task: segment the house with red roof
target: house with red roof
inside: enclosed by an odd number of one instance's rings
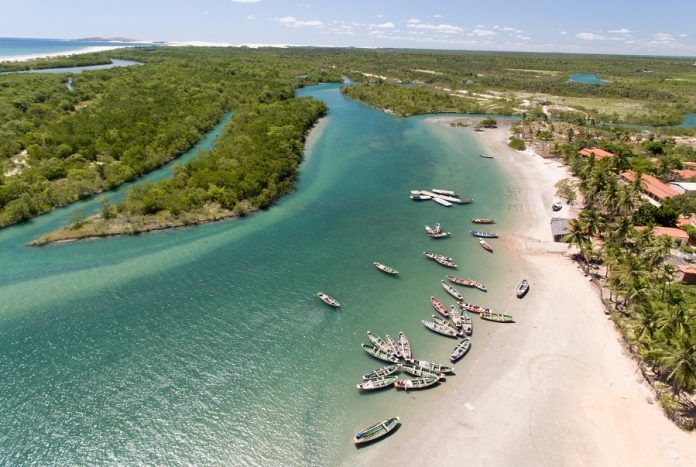
[[[641,186],[640,191],[651,203],[659,207],[664,200],[679,195],[680,193],[672,187],[669,186],[652,176],[647,174],[641,174]],[[620,175],[623,180],[629,182],[635,181],[637,174],[632,171],[623,171]]]
[[[610,158],[614,157],[614,154],[597,147],[593,147],[589,148],[583,148],[577,153],[581,156],[585,157],[589,157],[594,156],[596,160],[600,160],[606,158]]]

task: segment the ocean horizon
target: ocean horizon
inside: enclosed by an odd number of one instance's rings
[[[99,41],[91,41],[75,39],[28,38],[0,37],[0,61],[11,59],[26,58],[37,58],[56,55],[83,52],[87,50],[93,50],[97,47],[131,47],[143,43],[139,42]]]

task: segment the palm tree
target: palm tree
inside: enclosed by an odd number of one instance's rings
[[[575,246],[579,248],[584,259],[586,259],[585,252],[586,254],[587,245],[591,245],[591,242],[582,224],[576,218],[569,223],[569,233],[562,238],[561,240],[568,243],[570,248]],[[586,274],[588,271],[588,265],[586,262],[583,266]]]
[[[619,247],[623,247],[627,239],[634,233],[632,219],[626,216],[623,216],[616,219],[609,228],[609,242],[618,246]]]
[[[627,215],[632,213],[636,208],[639,200],[638,195],[632,185],[625,185],[620,188],[618,194],[616,201],[616,207],[619,214],[623,215]]]
[[[696,336],[691,335],[684,333],[677,338],[673,343],[665,343],[650,353],[656,364],[668,372],[666,380],[672,384],[675,393],[678,394],[685,390],[689,391],[696,388]]]
[[[584,232],[590,237],[598,237],[603,230],[605,223],[603,216],[599,212],[589,209],[581,212],[578,217],[578,220]]]

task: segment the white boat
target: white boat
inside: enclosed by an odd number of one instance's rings
[[[457,197],[460,196],[453,191],[449,190],[437,189],[433,188],[431,191],[439,195],[443,195],[448,196]]]
[[[411,347],[409,342],[406,336],[403,332],[400,332],[398,338],[398,342],[401,355],[403,359],[407,362],[412,361],[412,356]]]
[[[433,228],[428,225],[425,225],[425,229],[428,235],[431,236],[435,234],[435,232]]]
[[[436,223],[432,229],[432,233],[436,234],[440,234],[442,232],[442,228],[440,223]]]
[[[431,200],[432,198],[431,196],[423,195],[417,194],[419,195],[410,195],[410,199],[417,201],[422,201]]]
[[[459,204],[465,204],[468,202],[457,197],[453,197],[442,195],[437,195],[437,196],[432,199],[439,199],[447,201],[452,203]]]
[[[438,197],[436,197],[432,200],[439,204],[446,207],[450,207],[453,205],[450,202]]]
[[[445,281],[441,279],[441,284],[445,291],[451,295],[456,300],[460,302],[464,300],[463,296],[455,288]]]
[[[317,296],[321,301],[330,306],[335,307],[340,307],[340,303],[337,300],[322,292],[317,292]]]

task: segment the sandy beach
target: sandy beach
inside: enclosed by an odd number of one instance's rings
[[[62,56],[67,56],[98,52],[103,51],[117,49],[125,46],[92,46],[70,51],[57,52],[53,53],[34,54],[10,56],[0,56],[0,62],[14,62],[40,58],[46,58]]]
[[[491,161],[508,171],[514,184],[518,186],[523,215],[512,239],[515,265],[530,282],[532,289],[525,299],[512,301],[507,311],[515,316],[516,324],[496,326],[484,350],[457,364],[457,374],[435,391],[413,394],[412,415],[402,419],[403,425],[395,435],[368,449],[359,450],[352,462],[393,465],[484,465],[549,466],[588,465],[683,466],[696,464],[696,433],[684,433],[665,417],[633,360],[623,347],[621,338],[606,314],[598,292],[568,256],[566,246],[552,242],[549,223],[552,216],[568,217],[567,206],[559,213],[552,213],[555,182],[569,175],[557,160],[546,160],[530,152],[516,152],[507,147],[508,123],[499,128],[479,133],[468,129],[495,159]]]

